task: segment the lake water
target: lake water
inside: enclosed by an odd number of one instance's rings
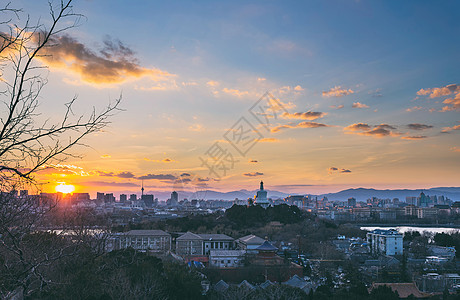
[[[429,227],[406,226],[373,226],[363,226],[359,229],[370,231],[377,229],[381,229],[385,230],[392,229],[396,229],[398,232],[403,233],[410,231],[418,231],[419,233],[428,232],[434,234],[439,233],[443,233],[460,232],[460,228]]]

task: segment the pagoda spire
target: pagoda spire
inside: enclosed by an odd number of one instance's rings
[[[263,183],[263,181],[261,181],[260,184],[260,190],[264,190]]]

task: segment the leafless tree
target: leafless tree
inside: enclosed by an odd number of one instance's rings
[[[34,174],[43,167],[74,155],[70,150],[75,146],[84,145],[83,140],[88,135],[99,131],[107,125],[111,116],[118,111],[121,97],[110,103],[100,111],[94,108],[86,114],[74,114],[75,96],[63,104],[63,111],[59,121],[53,116],[47,116],[40,113],[39,108],[41,99],[40,95],[47,82],[46,75],[46,68],[40,60],[40,56],[49,54],[56,37],[63,32],[78,25],[82,17],[73,11],[72,0],[61,0],[58,4],[49,2],[50,20],[46,23],[32,23],[31,18],[20,9],[9,3],[0,8],[0,266],[2,277],[0,281],[0,298],[9,298],[14,290],[21,289],[24,294],[30,294],[52,283],[50,272],[56,262],[75,253],[77,244],[75,238],[83,244],[87,236],[87,228],[73,224],[73,230],[78,229],[73,239],[63,239],[55,234],[37,233],[37,227],[55,206],[51,205],[44,207],[39,198],[31,196],[18,196],[17,191],[23,189],[39,189]],[[81,225],[84,220],[79,220]]]

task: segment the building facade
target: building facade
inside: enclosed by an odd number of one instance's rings
[[[132,248],[137,250],[141,250],[164,253],[171,250],[171,235],[161,230],[133,230],[120,234],[115,237],[115,249],[119,249]]]
[[[370,246],[371,253],[377,255],[379,254],[392,256],[395,255],[403,255],[403,235],[394,230],[395,229],[385,230],[376,229],[374,231],[367,233],[367,241]]]

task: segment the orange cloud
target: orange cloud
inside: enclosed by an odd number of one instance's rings
[[[208,85],[212,87],[218,86],[220,83],[216,81],[210,80],[212,81],[208,81],[207,84]]]
[[[334,86],[336,87],[332,88],[328,91],[323,91],[322,94],[323,97],[342,97],[351,94],[352,94],[355,92],[351,89],[342,89],[341,86]]]
[[[106,155],[101,155],[100,158],[104,159],[111,158],[111,155],[105,154]]]
[[[235,89],[231,89],[225,88],[221,90],[225,93],[230,94],[234,96],[241,97],[248,95],[249,95],[249,92],[247,91],[242,91]]]
[[[114,41],[108,40],[104,41],[104,48],[100,51],[96,52],[88,49],[86,45],[67,35],[54,37],[51,41],[52,46],[44,48],[39,59],[51,67],[70,71],[79,75],[83,81],[90,83],[101,84],[121,83],[133,78],[148,77],[152,80],[158,82],[171,80],[174,75],[156,68],[151,69],[140,66],[138,62],[134,57],[134,52],[119,41]]]
[[[378,137],[379,138],[389,136],[398,136],[401,134],[399,133],[394,131],[396,128],[392,126],[387,124],[383,124],[371,126],[367,124],[363,123],[356,123],[358,124],[353,124],[348,126],[344,128],[345,133],[350,134],[356,134],[361,135]]]
[[[265,138],[258,140],[258,142],[279,142],[279,140],[275,138]]]
[[[369,106],[365,104],[359,102],[355,102],[354,104],[353,102],[352,108],[369,108]]]
[[[417,111],[423,109],[421,106],[415,106],[411,108],[407,108],[406,111],[409,112]]]
[[[336,173],[334,172],[341,173],[351,173],[352,171],[348,169],[339,168],[335,167],[332,167],[328,168],[328,173],[331,174]]]
[[[420,136],[405,136],[401,137],[401,139],[410,140],[418,140],[427,138],[427,136],[422,136],[418,135]]]
[[[449,133],[451,131],[456,130],[460,130],[460,125],[456,125],[452,127],[444,127],[442,131],[440,132],[445,133]]]
[[[417,95],[429,95],[430,98],[434,98],[439,97],[446,96],[451,94],[460,92],[460,86],[456,84],[451,84],[444,87],[439,88],[435,88],[421,89],[417,92]]]
[[[282,115],[283,118],[290,119],[298,119],[311,120],[315,120],[323,117],[328,114],[327,113],[321,112],[316,112],[309,111],[305,112],[300,112],[292,113],[284,112]]]
[[[460,148],[458,147],[453,147],[449,149],[454,152],[459,152],[460,154]]]
[[[335,109],[340,109],[344,108],[344,105],[336,105],[338,106],[334,105],[330,105],[329,107]]]
[[[258,172],[253,172],[249,173],[244,173],[243,176],[252,177],[260,176],[264,175],[264,173]]]
[[[271,132],[278,132],[282,129],[295,128],[314,128],[327,127],[331,127],[330,125],[322,124],[324,123],[310,122],[302,122],[298,124],[292,124],[282,125],[271,128]]]
[[[460,111],[460,85],[455,84],[451,84],[446,86],[438,88],[434,88],[422,89],[417,92],[417,95],[429,95],[429,98],[434,98],[447,96],[451,95],[455,96],[444,100],[443,103],[448,104],[441,108],[441,112],[452,111]]]

